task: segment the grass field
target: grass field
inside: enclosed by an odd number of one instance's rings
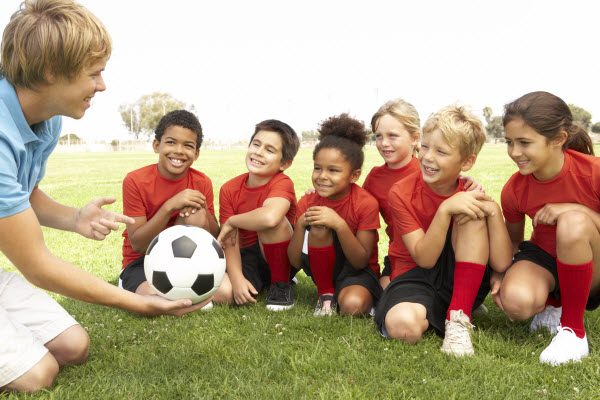
[[[90,357],[83,366],[63,368],[52,388],[35,397],[55,399],[174,399],[182,398],[286,399],[415,398],[421,399],[538,398],[600,398],[600,321],[598,312],[586,312],[585,321],[592,355],[580,363],[552,368],[538,363],[539,354],[551,340],[548,333],[529,333],[529,322],[510,323],[487,297],[486,304],[490,310],[488,314],[473,321],[477,328],[473,337],[476,354],[473,358],[455,359],[439,352],[442,339],[430,333],[415,346],[380,338],[371,319],[356,319],[347,317],[313,318],[312,312],[316,299],[316,288],[305,276],[301,276],[296,291],[296,306],[287,312],[273,313],[266,310],[263,293],[256,305],[237,307],[220,307],[179,318],[174,317],[146,318],[123,311],[96,306],[53,295],[87,329],[91,339]],[[70,154],[62,153],[51,157],[41,188],[58,202],[81,207],[93,197],[112,195],[119,199],[110,209],[121,212],[121,182],[127,172],[157,161],[153,153]],[[115,285],[120,271],[122,236],[113,233],[103,242],[89,241],[75,234],[43,229],[48,248],[57,255]],[[469,174],[479,180],[497,201],[502,185],[517,168],[508,159],[504,145],[489,145],[484,147],[476,166]],[[211,176],[217,200],[219,187],[227,180],[245,171],[244,151],[214,152],[203,150],[194,166]],[[299,195],[310,186],[311,150],[302,149],[289,172]],[[361,183],[372,166],[381,164],[381,159],[374,148],[368,148]],[[16,271],[5,258],[0,258],[0,268]],[[28,396],[0,394],[0,398],[24,398]],[[382,243],[380,254],[387,252],[387,242]]]

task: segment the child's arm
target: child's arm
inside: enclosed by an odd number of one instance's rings
[[[288,248],[287,252],[291,265],[297,269],[301,269],[301,255],[304,242],[306,228],[307,224],[305,220],[305,214],[302,214],[297,220]]]
[[[324,226],[335,231],[345,256],[355,269],[361,269],[367,266],[375,244],[376,238],[375,230],[359,230],[355,236],[347,225],[346,221],[339,216],[333,209],[323,206],[309,207],[305,215],[306,222],[311,225]]]
[[[232,292],[235,303],[239,305],[247,303],[256,303],[255,297],[258,293],[251,283],[244,277],[242,270],[242,263],[239,245],[239,238],[236,239],[234,244],[233,241],[229,241],[224,248],[226,263],[226,270],[232,285]],[[235,233],[236,237],[240,234],[236,228]]]
[[[600,214],[581,204],[575,203],[548,203],[537,212],[532,221],[534,228],[537,224],[550,225],[555,225],[560,214],[569,211],[578,211],[587,215],[592,221],[598,230],[600,231]]]
[[[217,240],[223,245],[229,241],[237,242],[235,233],[237,229],[243,229],[257,232],[276,227],[285,217],[290,207],[290,201],[284,198],[278,197],[273,197],[265,200],[262,206],[243,214],[232,215],[222,226]]]
[[[512,250],[512,242],[510,237],[499,205],[495,202],[490,202],[493,211],[487,218],[488,235],[489,245],[489,264],[492,269],[499,273],[504,273],[510,266],[512,262],[513,251]]]
[[[506,221],[505,223],[509,236],[512,246],[512,254],[517,253],[519,244],[524,240],[524,236],[525,218],[523,218],[520,222],[513,223]]]
[[[146,216],[132,217],[136,221],[132,224],[127,224],[128,234],[133,250],[141,254],[145,253],[148,246],[154,237],[164,230],[174,212],[189,206],[197,208],[206,208],[205,197],[201,192],[191,189],[185,189],[166,201],[152,218],[148,221]]]
[[[473,191],[469,192],[460,192],[455,194],[441,203],[426,233],[422,228],[401,236],[412,258],[420,267],[427,268],[432,268],[435,264],[441,253],[445,243],[447,234],[451,221],[453,215],[465,214],[474,219],[481,219],[486,217],[488,207],[483,204],[484,200],[491,201],[491,197],[480,191]]]

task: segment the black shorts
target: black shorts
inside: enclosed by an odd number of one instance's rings
[[[391,267],[391,262],[389,258],[389,256],[385,256],[384,259],[384,268],[381,273],[381,277],[388,276],[386,277],[390,277],[391,275],[392,268]]]
[[[261,251],[258,239],[253,245],[241,248],[240,251],[242,266],[242,271],[245,278],[253,285],[257,292],[260,292],[270,285],[271,277],[270,268]]]
[[[143,283],[147,281],[144,271],[144,261],[145,257],[143,254],[142,256],[129,263],[120,273],[121,284],[122,288],[131,292],[135,292],[139,286]]]
[[[357,285],[365,287],[371,294],[376,305],[383,292],[377,276],[368,263],[363,269],[357,270],[352,265],[346,258],[336,234],[333,230],[333,241],[336,257],[333,274],[336,301],[341,290],[348,286]],[[314,280],[310,268],[309,256],[302,252],[301,259],[301,266],[303,271]]]
[[[452,298],[454,278],[455,256],[451,241],[451,229],[447,235],[444,247],[434,267],[430,269],[415,267],[392,280],[384,292],[376,309],[375,321],[381,333],[385,325],[385,318],[389,310],[397,304],[407,302],[422,304],[427,309],[428,330],[433,329],[439,335],[444,336],[446,315]],[[481,305],[490,290],[490,267],[487,266],[477,295],[472,309],[475,309]]]
[[[537,245],[530,241],[522,241],[518,247],[518,252],[514,255],[513,264],[521,260],[529,261],[549,271],[553,275],[555,283],[554,290],[549,293],[557,300],[561,299],[560,288],[560,283],[558,278],[557,263],[555,258]],[[600,291],[595,295],[587,299],[586,310],[594,310],[600,306]]]

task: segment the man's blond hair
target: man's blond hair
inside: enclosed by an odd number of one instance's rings
[[[481,149],[486,140],[485,132],[482,121],[477,117],[465,106],[460,106],[455,104],[444,108],[433,114],[428,118],[423,128],[423,134],[430,133],[436,129],[440,130],[446,142],[453,147],[458,147],[462,160],[471,155],[477,155]]]
[[[3,33],[1,48],[0,73],[13,85],[34,89],[36,85],[46,83],[46,73],[49,72],[56,77],[70,80],[76,77],[84,68],[97,61],[109,58],[112,50],[112,40],[101,21],[83,6],[71,0],[25,0],[11,18]]]

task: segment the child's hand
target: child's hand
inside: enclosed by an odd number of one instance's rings
[[[204,195],[199,191],[191,189],[185,189],[174,196],[166,202],[168,208],[173,211],[177,210],[181,210],[187,207],[190,207],[198,209],[205,208],[206,206],[206,199]]]
[[[196,213],[198,209],[190,206],[187,206],[180,210],[179,215],[181,217],[187,217],[191,215]]]
[[[307,209],[304,215],[304,219],[308,225],[323,226],[335,230],[341,225],[339,224],[345,224],[345,221],[332,209],[328,207],[324,206],[315,206]]]
[[[459,175],[459,179],[463,180],[464,182],[464,187],[465,191],[480,191],[485,192],[485,190],[481,184],[472,177],[471,176],[463,175]]]
[[[252,284],[245,278],[240,279],[231,281],[233,288],[233,294],[234,300],[238,305],[242,305],[248,303],[256,303],[256,299],[253,297],[259,294],[258,293]]]
[[[482,219],[489,215],[494,215],[491,207],[485,205],[485,201],[493,201],[493,199],[488,195],[480,191],[471,191],[467,192],[460,192],[455,194],[443,202],[439,208],[443,207],[443,211],[453,216],[463,214],[472,219]]]
[[[500,310],[504,311],[499,292],[500,292],[501,285],[505,274],[496,272],[492,270],[490,278],[491,294],[494,302]]]
[[[549,203],[537,211],[532,221],[534,228],[537,224],[548,225],[555,225],[557,221],[559,215],[567,211],[574,209],[578,205],[570,203]]]
[[[470,221],[474,218],[466,214],[460,214],[458,215],[454,215],[454,221],[459,225],[461,225]],[[486,217],[495,216],[495,212],[491,204],[488,205],[487,203],[495,203],[493,200],[490,202],[484,200],[482,203],[485,210]]]
[[[238,229],[234,227],[227,220],[221,227],[221,229],[217,239],[223,249],[226,249],[227,247],[231,247],[235,246],[237,237]]]
[[[310,195],[316,192],[316,189],[313,187],[308,188],[305,192],[305,195]]]

